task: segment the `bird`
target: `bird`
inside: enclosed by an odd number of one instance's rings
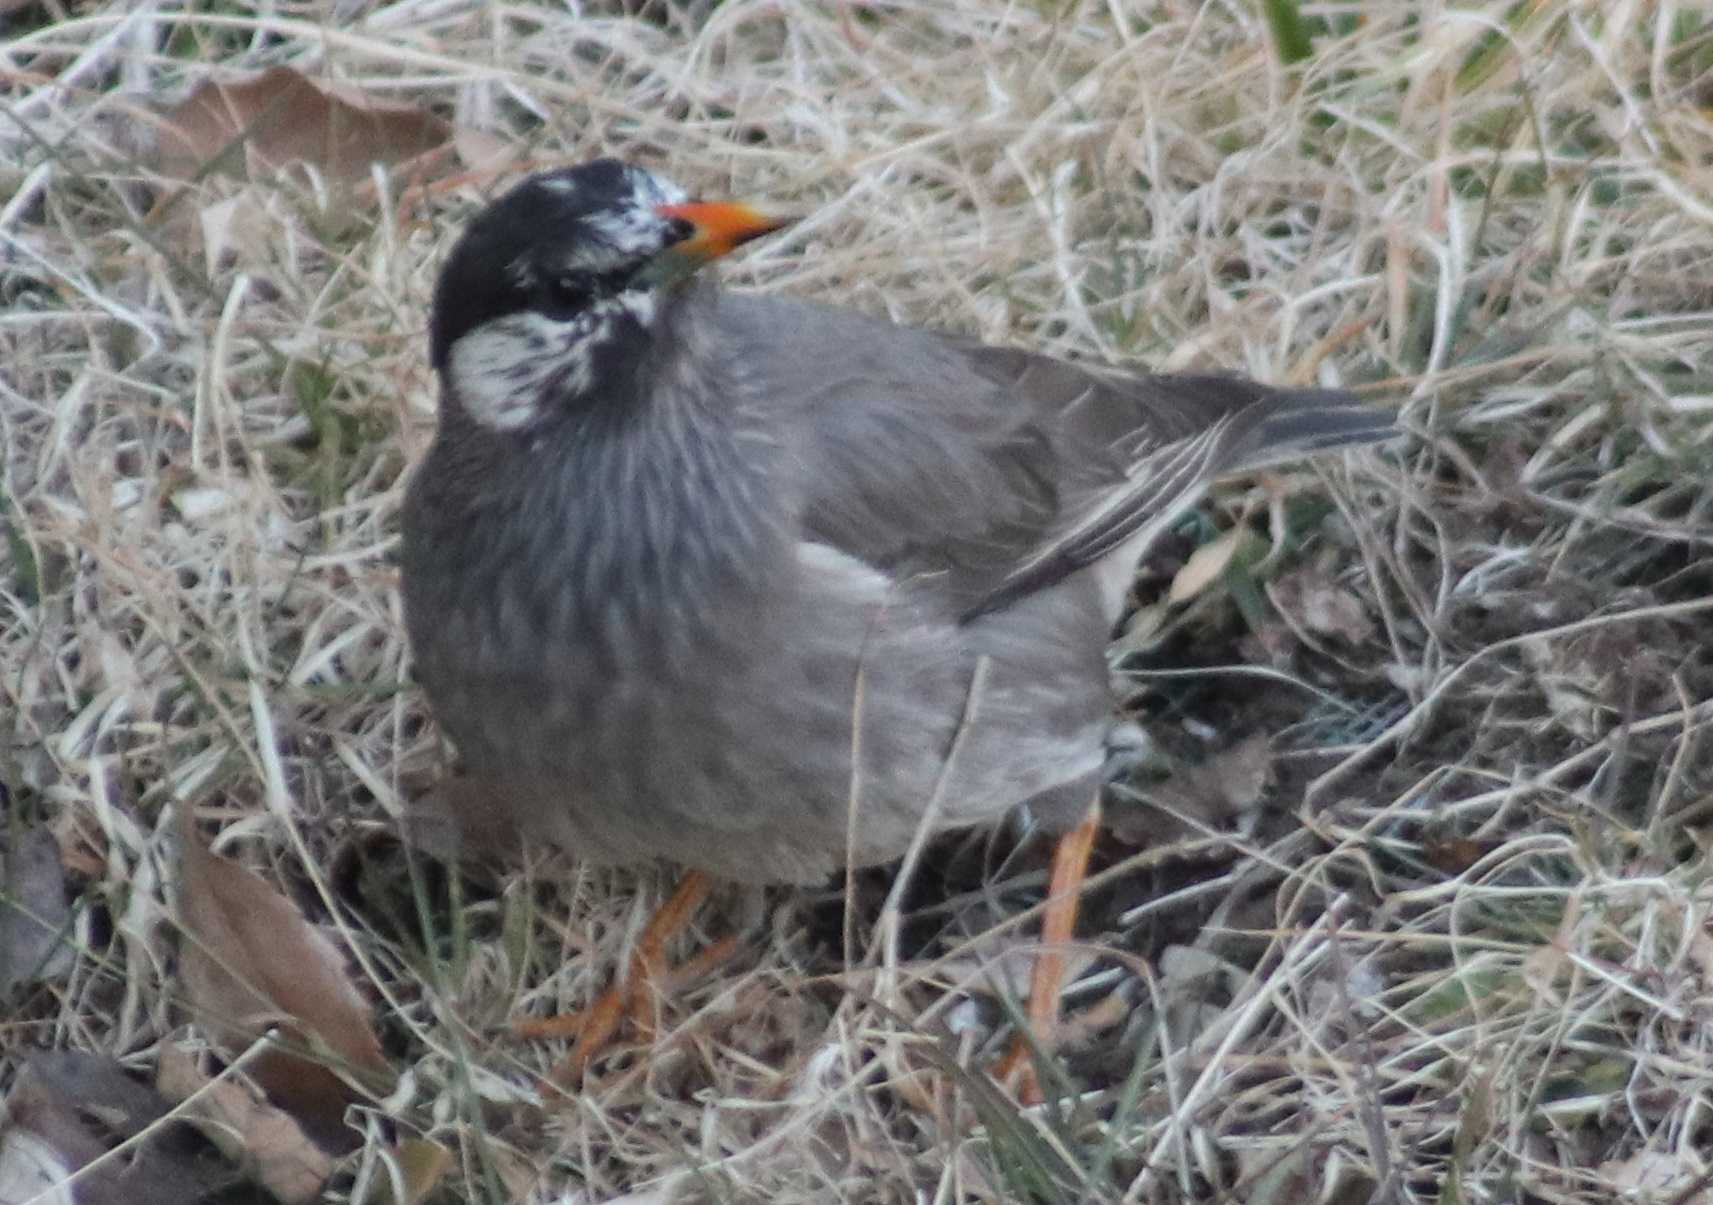
[[[549,845],[598,864],[672,863],[702,875],[751,883],[820,883],[839,870],[897,860],[917,838],[1098,791],[1116,718],[1105,651],[1140,555],[1220,478],[1393,436],[1395,413],[1334,388],[1279,388],[1228,374],[1154,374],[1067,360],[795,298],[722,288],[707,265],[791,221],[751,203],[697,199],[656,171],[604,157],[527,177],[473,216],[443,262],[432,299],[428,353],[440,387],[437,430],[408,487],[402,513],[401,600],[417,678],[462,767],[437,796],[451,826],[472,844]]]

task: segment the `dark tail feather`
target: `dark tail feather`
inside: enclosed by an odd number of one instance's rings
[[[1316,452],[1385,440],[1399,434],[1394,410],[1365,404],[1344,391],[1317,389],[1277,390],[1243,380],[1207,377],[1152,378],[1149,384],[1209,402],[1195,426],[1183,421],[1185,407],[1176,414],[1187,434],[1160,446],[1136,465],[1128,486],[1107,507],[1020,566],[961,616],[965,623],[1006,605],[1101,558],[1152,528],[1156,535],[1212,481],[1263,467],[1303,460]]]
[[[1218,471],[1218,476],[1300,459],[1319,451],[1386,440],[1399,434],[1395,412],[1391,408],[1368,404],[1343,391],[1318,389],[1279,390],[1253,406],[1246,429],[1228,445],[1228,457]]]

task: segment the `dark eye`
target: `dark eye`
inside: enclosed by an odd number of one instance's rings
[[[664,240],[667,245],[675,244],[689,239],[697,232],[694,224],[686,219],[674,217],[667,219]]]
[[[539,287],[537,308],[546,315],[553,317],[568,317],[586,308],[593,294],[594,282],[588,274],[573,272],[563,272],[546,278]]]

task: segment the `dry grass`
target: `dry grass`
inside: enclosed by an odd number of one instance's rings
[[[49,1045],[115,1053],[145,1072],[174,1017],[167,800],[190,800],[223,825],[222,844],[341,928],[409,1083],[386,1113],[456,1151],[459,1198],[667,1201],[1318,1200],[1607,1202],[1628,1185],[1644,1200],[1697,1202],[1713,1111],[1713,901],[1704,834],[1713,782],[1713,25],[1688,4],[1364,3],[1317,32],[1312,59],[1285,70],[1250,3],[1048,4],[648,5],[357,4],[217,11],[94,2],[57,21],[26,17],[1,49],[0,326],[0,771],[21,817],[52,823],[84,873],[70,980],[29,994],[0,1030],[0,1061]],[[767,195],[812,211],[796,236],[746,252],[731,279],[1081,356],[1365,385],[1404,404],[1414,436],[1396,455],[1333,466],[1290,501],[1288,549],[1133,654],[1134,706],[1181,760],[1263,728],[1279,753],[1266,808],[1238,826],[1171,802],[1186,835],[1169,845],[1107,841],[1087,932],[1095,957],[1067,1004],[1084,1033],[1046,1068],[1053,1104],[1021,1111],[981,1077],[1012,1023],[991,995],[994,953],[1027,938],[1042,879],[1039,840],[932,849],[900,915],[864,875],[848,952],[837,901],[784,892],[705,913],[703,940],[746,926],[747,953],[666,1004],[652,1057],[617,1056],[581,1094],[538,1100],[532,1079],[562,1052],[499,1038],[506,1017],[582,1004],[622,961],[662,878],[549,864],[491,879],[454,880],[400,850],[394,818],[441,757],[408,671],[391,557],[403,480],[430,435],[435,399],[420,332],[437,261],[487,182],[358,204],[284,180],[263,182],[259,238],[208,270],[188,218],[238,188],[211,176],[159,222],[146,176],[104,116],[220,69],[280,64],[442,110],[552,163],[617,152],[707,191]],[[1167,668],[1260,662],[1306,690]],[[1220,525],[1266,497],[1235,487],[1207,512]],[[1317,626],[1304,596],[1337,599],[1350,623]]]

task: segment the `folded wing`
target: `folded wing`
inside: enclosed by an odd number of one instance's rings
[[[1333,448],[1382,440],[1395,433],[1394,415],[1337,390],[1275,388],[1239,378],[1209,375],[1142,375],[1089,367],[791,301],[718,293],[716,321],[734,332],[766,328],[777,335],[741,361],[758,403],[782,408],[768,425],[788,432],[803,466],[804,532],[899,579],[916,578],[965,619],[996,610],[1124,549],[1133,555],[1179,517],[1211,480]]]

